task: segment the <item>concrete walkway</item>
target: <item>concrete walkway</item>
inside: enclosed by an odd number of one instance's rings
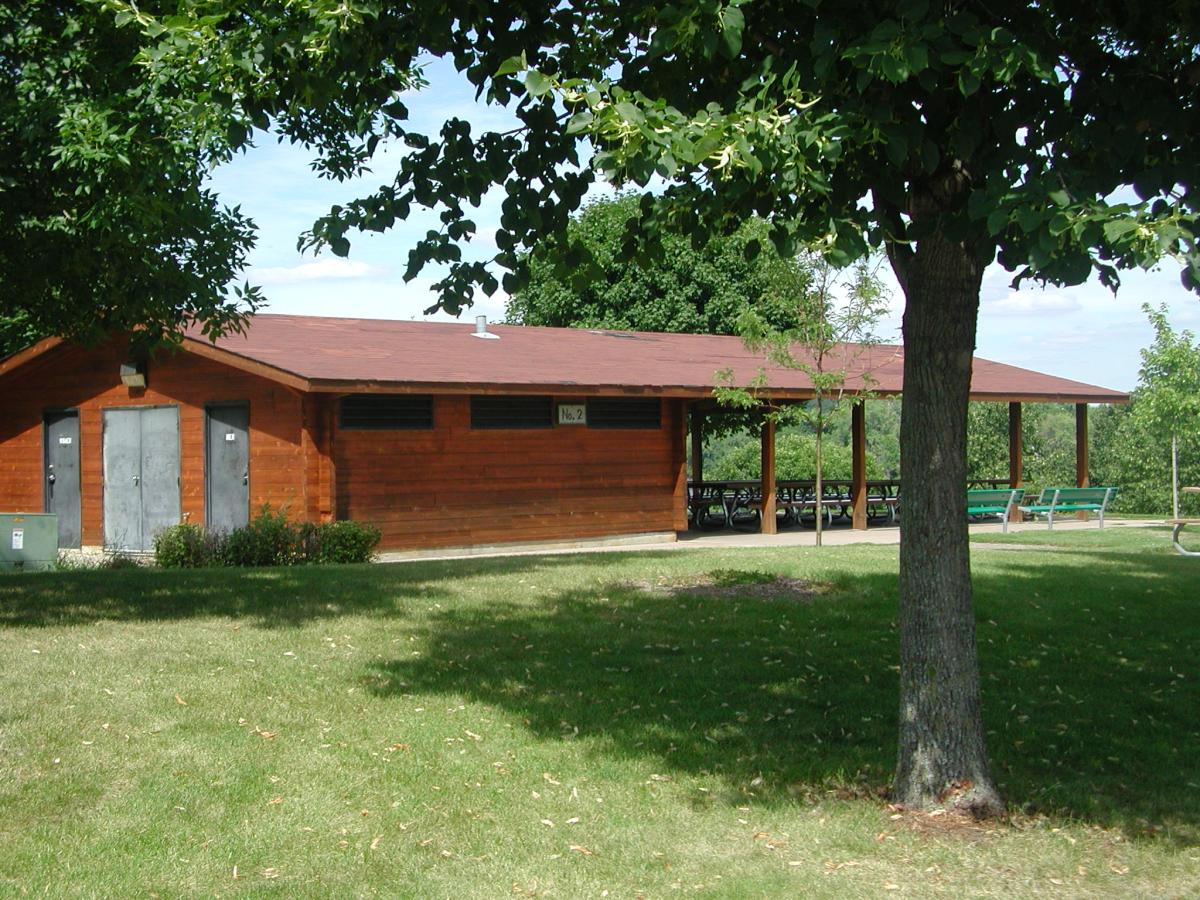
[[[378,555],[378,562],[396,562],[536,555],[612,552],[791,547],[815,547],[815,532],[811,527],[793,527],[772,535],[726,529],[719,531],[690,531],[672,535],[668,533],[637,535],[608,539],[485,546],[437,550],[384,552]],[[823,532],[824,546],[841,546],[855,544],[899,545],[901,529],[896,525],[875,525],[864,531],[838,525]],[[1163,526],[1166,522],[1156,519],[1117,519],[1107,518],[1105,528]],[[1099,527],[1094,519],[1086,522],[1070,519],[1055,521],[1054,532],[1094,530]],[[1045,521],[1009,524],[1008,534],[1048,531]],[[970,524],[971,535],[1002,533],[1002,524],[988,522]],[[1015,545],[995,544],[974,544],[973,548],[1012,549]]]

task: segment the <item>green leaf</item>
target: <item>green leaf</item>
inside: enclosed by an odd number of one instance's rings
[[[591,110],[585,109],[572,116],[568,122],[565,131],[569,135],[574,135],[586,131],[592,124],[594,120],[594,116]]]
[[[1022,206],[1017,211],[1017,223],[1026,234],[1030,234],[1036,231],[1040,226],[1043,220],[1042,212],[1037,208],[1030,206]]]
[[[535,97],[541,97],[550,91],[553,86],[552,80],[536,70],[531,69],[526,74],[524,84],[528,94]]]
[[[1123,218],[1105,222],[1103,226],[1103,230],[1106,241],[1111,244],[1119,243],[1124,237],[1134,231],[1138,228],[1138,223],[1135,219]]]
[[[741,10],[731,5],[724,10],[721,17],[722,29],[722,46],[727,55],[732,58],[737,57],[741,50],[745,23],[744,15]]]
[[[1051,219],[1048,228],[1050,234],[1056,237],[1070,230],[1072,225],[1071,218],[1063,212],[1057,212]]]
[[[645,118],[643,113],[639,108],[629,101],[620,101],[615,106],[617,113],[624,121],[634,125],[641,125],[645,123]]]
[[[496,72],[496,76],[502,76],[524,71],[527,67],[526,55],[523,51],[520,55],[510,57],[502,62]]]

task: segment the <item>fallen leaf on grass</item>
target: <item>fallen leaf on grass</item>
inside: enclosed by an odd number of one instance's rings
[[[372,841],[369,848],[373,851],[377,850],[383,836],[381,835],[375,837]]]
[[[187,706],[188,704],[178,693],[175,695],[175,699],[178,705]]]
[[[591,856],[595,855],[594,851],[582,845],[573,845],[575,844],[569,846],[570,851],[576,852],[586,856]]]
[[[553,821],[548,819],[543,819],[539,821],[543,825],[551,828],[555,827]]]

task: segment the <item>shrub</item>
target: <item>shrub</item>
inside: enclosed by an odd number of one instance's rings
[[[212,565],[217,561],[222,548],[222,539],[220,535],[209,533],[198,524],[185,523],[167,528],[159,532],[154,538],[154,552],[156,564],[163,568],[198,568]]]
[[[375,526],[349,521],[319,524],[305,523],[294,525],[288,521],[284,510],[273,512],[265,504],[256,517],[245,526],[224,534],[207,532],[199,525],[183,524],[164,529],[155,538],[155,560],[162,568],[193,568],[207,566],[276,566],[301,564],[356,563],[369,562],[381,538],[381,531]]]
[[[273,513],[268,505],[264,505],[258,514],[245,526],[233,530],[223,537],[220,550],[220,562],[229,566],[272,566],[291,565],[298,560],[299,530],[289,522],[283,509]]]
[[[307,523],[300,528],[300,552],[305,562],[321,564],[338,563],[363,563],[371,560],[375,548],[381,539],[381,533],[378,527],[351,521],[337,521],[317,525]]]

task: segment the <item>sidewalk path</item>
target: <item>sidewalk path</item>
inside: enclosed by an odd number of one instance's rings
[[[667,535],[645,535],[603,540],[532,544],[498,545],[438,550],[385,552],[378,555],[378,562],[403,562],[421,560],[612,552],[791,547],[815,547],[815,532],[810,528],[792,528],[774,535],[726,530],[712,532],[692,531],[680,533],[674,541]],[[824,546],[842,546],[854,544],[894,545],[900,544],[900,527],[892,526],[872,526],[865,531],[839,526],[823,531]],[[1109,519],[1105,523],[1106,528],[1163,526],[1166,522],[1156,519]],[[1085,522],[1073,520],[1055,522],[1055,532],[1093,530],[1098,527],[1094,520]],[[1048,529],[1044,522],[1011,523],[1007,533],[1044,532]],[[971,535],[1002,533],[1002,524],[988,522],[969,525]],[[976,543],[971,548],[1012,550],[1027,549],[1024,545]]]

